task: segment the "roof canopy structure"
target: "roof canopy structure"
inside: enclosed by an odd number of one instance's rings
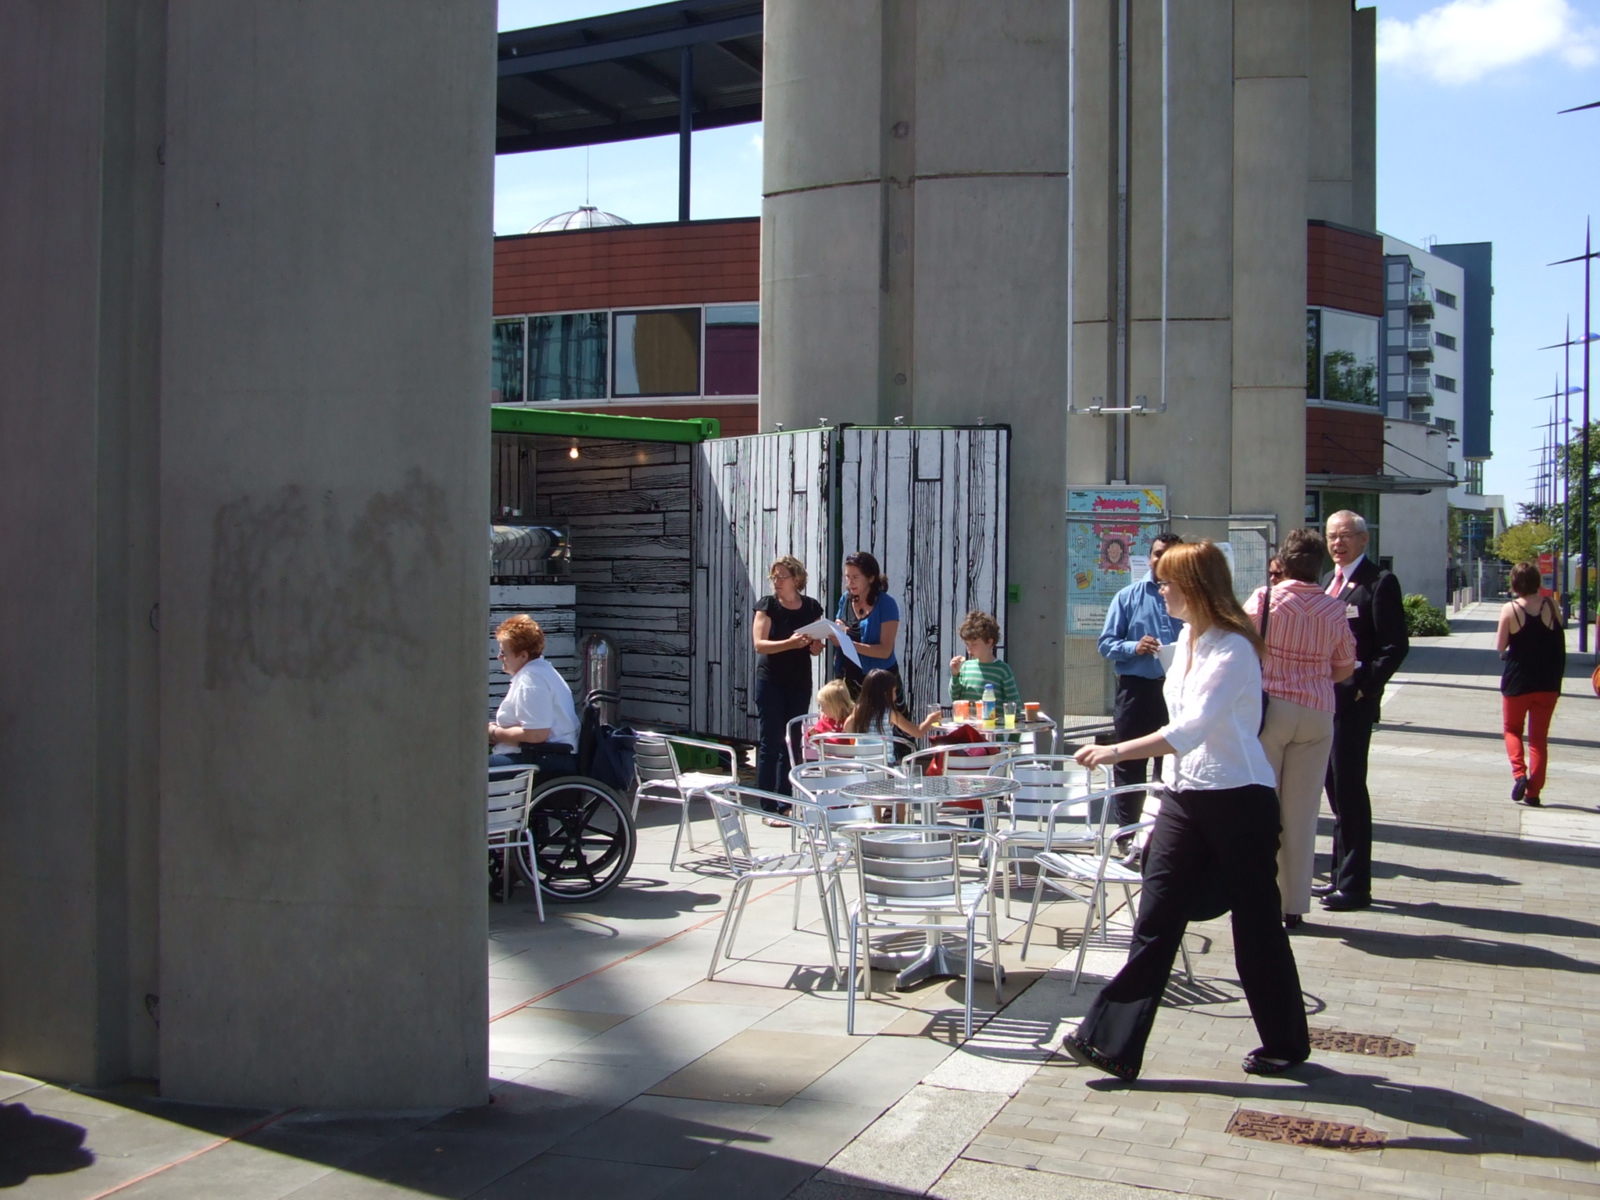
[[[497,155],[613,142],[760,121],[761,115],[763,0],[677,0],[644,8],[499,34]]]

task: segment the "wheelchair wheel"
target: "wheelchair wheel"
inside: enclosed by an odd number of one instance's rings
[[[518,867],[525,880],[536,881],[546,898],[554,902],[572,903],[596,900],[614,889],[629,872],[636,850],[636,831],[625,801],[603,783],[582,777],[567,776],[553,779],[534,787],[529,822],[533,847],[532,860],[526,847],[517,851]]]

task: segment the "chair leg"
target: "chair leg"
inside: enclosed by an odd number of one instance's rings
[[[1045,889],[1043,869],[1038,869],[1036,873],[1033,899],[1030,906],[1030,913],[1026,926],[1021,957],[1025,962],[1040,903]]]
[[[997,918],[991,894],[988,910],[988,928],[993,976],[996,1011],[1003,1005],[1003,993],[1004,971],[1000,956],[1000,943]]]
[[[724,953],[727,958],[733,958],[733,947],[749,895],[749,877],[741,877],[736,883],[733,891],[730,895],[730,907],[736,895],[739,899],[737,910],[730,927],[728,938]]]
[[[729,898],[728,906],[721,924],[706,977],[709,980],[713,979],[723,956],[732,957],[733,932],[737,924],[736,913],[742,913],[743,901],[748,891],[744,887],[745,881],[742,877],[735,884]]]
[[[1192,986],[1195,981],[1190,956],[1186,944],[1186,938],[1180,934],[1179,947],[1184,966],[1187,982]]]
[[[802,890],[797,879],[794,891],[791,929],[798,930],[800,917],[801,895]]]
[[[1085,959],[1088,942],[1091,935],[1097,912],[1097,903],[1103,902],[1103,889],[1098,882],[1090,896],[1083,930],[1080,939],[1080,943],[1071,991],[1075,995],[1078,989]]]
[[[680,819],[674,841],[674,846],[669,862],[669,870],[676,870],[676,864],[688,825],[688,802],[686,798],[680,804]],[[690,849],[693,849],[691,837]]]
[[[1007,919],[1011,919],[1011,872],[1012,861],[1007,855],[1001,865],[1001,876],[1004,907]]]
[[[965,956],[966,973],[964,983],[964,1028],[963,1041],[970,1041],[972,1036],[972,1024],[975,960],[974,944],[975,940],[975,914],[970,914],[967,923],[967,938]]]
[[[822,911],[822,915],[835,982],[839,982],[842,978],[837,949],[836,937],[828,894],[828,883],[820,873],[813,876],[817,885]],[[798,879],[795,884],[797,896],[801,888]]]
[[[856,978],[858,946],[856,936],[856,916],[851,916],[851,940],[849,950],[849,972],[847,1002],[847,1034],[854,1035],[854,1023],[856,992],[857,987]],[[867,968],[870,972],[870,961]]]
[[[537,915],[540,922],[544,923],[546,919],[545,909],[542,894],[542,887],[539,881],[538,863],[531,835],[526,830],[524,834],[528,850],[528,860],[533,866],[531,883],[534,888]]]

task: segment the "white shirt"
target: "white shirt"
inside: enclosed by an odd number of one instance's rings
[[[1340,595],[1350,583],[1353,575],[1365,557],[1364,551],[1343,568],[1336,564],[1335,578],[1340,579],[1341,585],[1338,592],[1330,592],[1329,595]],[[1332,579],[1328,586],[1332,587]],[[1342,572],[1342,576],[1338,573]]]
[[[1229,789],[1255,784],[1275,788],[1277,780],[1260,744],[1262,672],[1259,659],[1249,641],[1242,635],[1213,625],[1193,643],[1193,660],[1190,664],[1191,626],[1185,624],[1175,645],[1163,689],[1170,720],[1159,732],[1175,750],[1176,770],[1172,786],[1177,789]]]
[[[547,660],[541,656],[528,662],[513,676],[506,695],[496,711],[495,723],[501,726],[551,730],[548,743],[561,743],[577,750],[579,724],[570,687]]]

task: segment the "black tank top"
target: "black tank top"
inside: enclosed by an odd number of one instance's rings
[[[1547,605],[1554,611],[1553,603],[1542,597],[1540,607],[1531,614],[1525,612],[1522,627],[1510,633],[1501,682],[1501,692],[1508,696],[1545,692],[1560,692],[1564,672],[1565,652],[1564,632],[1557,617],[1557,625],[1553,628],[1546,625],[1543,616]]]

